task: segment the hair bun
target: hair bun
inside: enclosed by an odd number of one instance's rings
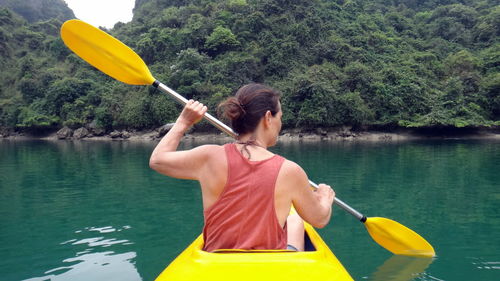
[[[240,88],[233,97],[230,97],[225,100],[219,105],[218,112],[226,121],[230,121],[232,129],[239,135],[254,132],[259,124],[260,121],[269,110],[274,117],[280,110],[279,99],[280,95],[279,92],[271,88],[261,84],[251,83]]]
[[[220,105],[220,109],[222,109],[223,116],[228,119],[231,120],[236,120],[242,118],[246,113],[244,107],[236,97],[230,97],[224,102]]]

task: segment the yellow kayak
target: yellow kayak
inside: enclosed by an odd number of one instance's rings
[[[182,280],[205,281],[213,280],[221,281],[230,280],[249,281],[284,280],[291,281],[295,280],[300,281],[309,280],[316,281],[330,280],[341,281],[353,279],[312,226],[305,224],[306,234],[306,251],[298,252],[283,250],[259,250],[255,251],[237,250],[222,250],[212,253],[203,251],[203,239],[202,234],[187,248],[157,277],[156,281],[177,281]]]

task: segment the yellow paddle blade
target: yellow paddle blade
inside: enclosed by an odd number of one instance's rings
[[[66,46],[80,57],[99,70],[116,79],[125,83],[135,85],[151,85],[155,80],[144,61],[130,48],[115,38],[101,30],[83,21],[74,19],[65,22],[61,28],[61,37]]]
[[[376,217],[371,217],[364,223],[372,238],[380,245],[389,251],[395,254],[400,255],[412,256],[429,257],[435,256],[435,252],[432,246],[423,238],[414,231],[395,221],[386,218]]]

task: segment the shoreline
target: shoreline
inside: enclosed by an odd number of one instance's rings
[[[296,129],[284,129],[280,134],[278,142],[330,141],[335,142],[393,142],[417,140],[478,139],[483,139],[500,140],[500,128],[458,128],[449,129],[429,128],[425,129],[419,128],[415,129],[401,128],[376,130],[376,129],[355,130],[348,126],[334,128],[324,128],[312,130]],[[106,133],[102,130],[98,131],[94,131],[81,128],[74,130],[65,127],[56,132],[52,132],[44,135],[35,135],[19,132],[8,133],[0,131],[0,140],[48,140],[55,141],[59,140],[80,141],[133,141],[156,142],[160,140],[168,131],[173,124],[168,124],[153,130],[135,131],[137,130],[116,130]],[[201,131],[197,129],[192,129],[185,134],[185,140],[224,142],[232,141],[234,139],[220,132],[206,131]]]

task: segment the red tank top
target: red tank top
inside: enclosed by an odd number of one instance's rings
[[[278,155],[262,161],[250,161],[239,152],[235,143],[224,145],[225,152],[228,164],[228,176],[226,186],[215,203],[204,211],[205,224],[203,230],[205,244],[204,251],[213,251],[217,249],[285,249],[287,240],[286,227],[281,227],[276,215],[274,197],[276,180],[281,167],[285,159]]]

